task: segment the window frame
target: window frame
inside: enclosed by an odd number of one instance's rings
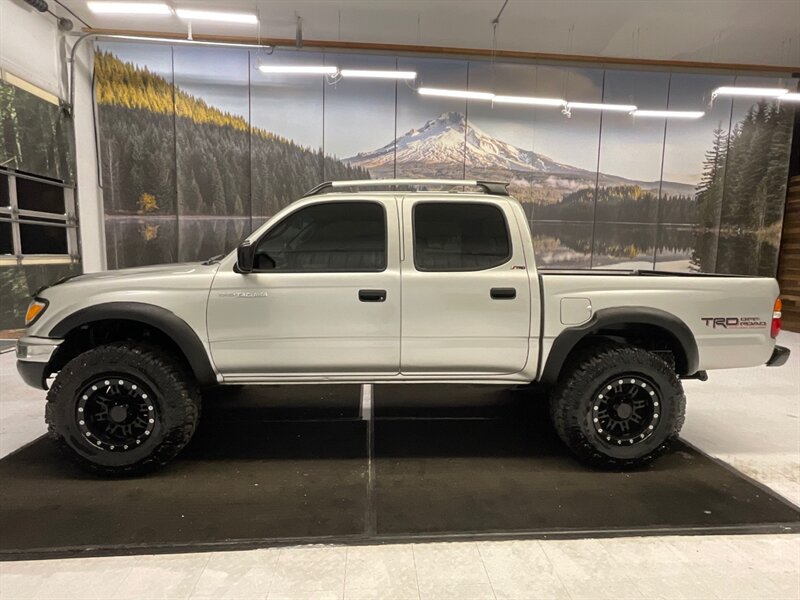
[[[280,274],[344,274],[383,273],[389,268],[389,238],[388,217],[385,204],[377,200],[344,199],[340,200],[332,200],[315,202],[306,204],[292,211],[267,229],[253,244],[256,252],[262,241],[275,229],[302,210],[316,206],[336,204],[363,204],[367,203],[374,204],[380,207],[383,216],[384,236],[384,263],[381,269],[337,270],[298,270],[252,269],[251,273]]]
[[[415,202],[412,207],[411,214],[411,236],[413,261],[415,270],[419,272],[434,273],[461,272],[477,272],[486,271],[500,267],[512,261],[514,253],[514,245],[508,220],[504,209],[497,203],[482,201],[459,201],[437,200],[421,200]],[[495,210],[500,214],[503,221],[508,242],[508,253],[501,261],[494,265],[480,268],[465,267],[457,268],[428,268],[420,266],[418,261],[416,232],[417,226],[417,207],[424,204],[439,204],[447,206],[488,206]]]
[[[9,201],[8,206],[0,206],[0,215],[7,216],[1,221],[11,225],[12,254],[0,254],[0,266],[43,264],[73,264],[79,262],[78,223],[75,211],[74,191],[70,186],[58,181],[17,172],[12,170],[0,169],[0,176],[6,179]],[[25,179],[63,189],[65,211],[63,214],[19,208],[17,190],[17,179]],[[29,225],[60,228],[66,229],[67,253],[23,253],[20,226]],[[36,221],[35,218],[48,219],[48,221]],[[5,184],[0,180],[0,186]]]

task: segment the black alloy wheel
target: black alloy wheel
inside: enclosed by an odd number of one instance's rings
[[[152,391],[140,381],[126,375],[110,374],[107,376],[93,381],[79,392],[75,417],[79,429],[89,442],[104,450],[115,452],[126,452],[148,440],[159,424],[154,395]]]
[[[652,434],[659,418],[660,396],[654,384],[642,376],[625,374],[604,383],[596,394],[592,405],[591,418],[595,431],[609,443],[620,445],[631,445],[640,443]]]

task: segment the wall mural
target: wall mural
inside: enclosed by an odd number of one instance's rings
[[[0,168],[16,170],[60,181],[69,184],[74,183],[74,165],[72,147],[72,121],[67,112],[31,93],[0,80]],[[80,261],[69,264],[8,265],[0,266],[0,331],[24,327],[24,315],[31,296],[36,290],[63,277],[81,273]],[[8,198],[4,188],[0,198],[4,206],[8,205]],[[4,176],[0,181],[0,188],[7,185]],[[11,229],[6,229],[3,234],[9,237]]]
[[[74,181],[72,151],[72,121],[67,112],[31,93],[8,83],[0,79],[0,166],[55,179],[68,184]]]
[[[95,63],[100,147],[109,266],[113,268],[178,260],[194,260],[229,251],[256,226],[322,180],[399,177],[483,178],[510,181],[512,193],[522,202],[532,228],[540,268],[635,268],[775,275],[794,114],[792,105],[768,99],[718,97],[711,103],[711,92],[721,85],[787,86],[784,80],[696,74],[596,69],[370,55],[177,47],[116,42],[98,44]],[[628,113],[573,109],[568,118],[559,107],[518,105],[420,95],[415,89],[424,86],[607,103],[633,104],[655,110],[705,110],[703,118],[690,121],[632,116]],[[303,76],[260,72],[258,65],[322,65],[351,68],[417,71],[416,82],[348,78],[334,82],[321,75]]]

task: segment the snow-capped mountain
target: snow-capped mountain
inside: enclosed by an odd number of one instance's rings
[[[526,180],[535,186],[548,188],[566,193],[595,184],[597,174],[593,171],[558,162],[545,155],[526,150],[492,136],[474,125],[468,124],[464,115],[458,112],[447,112],[417,128],[411,129],[395,140],[376,150],[361,153],[343,160],[351,165],[366,168],[375,177],[391,177],[395,171],[395,158],[398,176],[423,177],[433,176],[458,178],[464,176],[465,160],[467,174],[474,177],[501,178],[512,181],[512,189]],[[673,182],[637,181],[617,176],[600,173],[599,180],[600,185],[638,185],[647,190],[659,190],[659,184],[665,193],[694,195],[693,186]]]
[[[398,165],[410,166],[417,164],[425,165],[462,164],[465,158],[468,166],[483,169],[530,172],[532,170],[543,173],[580,174],[592,175],[589,171],[556,162],[546,156],[523,149],[498,139],[473,125],[468,126],[464,115],[458,112],[448,112],[428,121],[421,127],[410,130],[396,140],[374,151],[360,153],[344,160],[352,165],[378,171],[394,166],[395,156]]]

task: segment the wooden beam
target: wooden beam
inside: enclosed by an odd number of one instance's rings
[[[490,49],[375,43],[325,40],[303,40],[303,49],[359,51],[365,51],[398,54],[444,55],[457,57],[498,58],[521,61],[566,63],[607,66],[645,67],[660,69],[670,69],[769,73],[789,77],[800,77],[800,65],[792,66],[783,66],[735,63],[722,63],[703,61],[685,61],[654,59],[639,59],[568,54],[499,50],[493,53]],[[100,35],[120,35],[185,40],[187,36],[182,33],[116,29],[83,28],[82,32]],[[197,41],[218,42],[236,44],[256,44],[260,42],[256,37],[195,34],[192,38]],[[261,38],[260,43],[265,46],[295,48],[295,39]]]

